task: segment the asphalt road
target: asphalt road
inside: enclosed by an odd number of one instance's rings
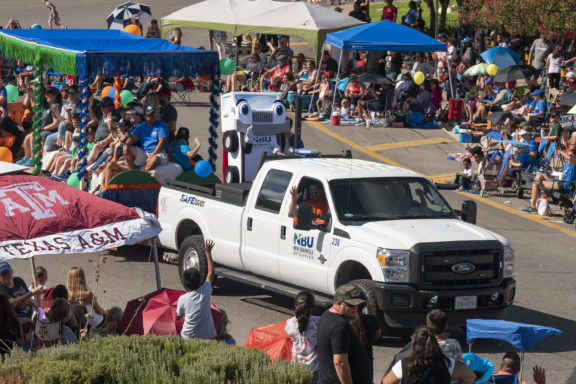
[[[503,198],[491,196],[486,199],[478,199],[479,215],[478,224],[501,234],[509,239],[516,252],[516,266],[518,286],[516,301],[508,314],[508,320],[551,326],[563,330],[564,336],[551,338],[526,353],[524,374],[527,382],[532,383],[529,373],[534,363],[546,367],[549,383],[564,383],[575,366],[575,313],[576,301],[574,276],[576,257],[573,228],[559,223],[559,218],[540,219],[517,213],[527,203],[508,196]],[[381,150],[364,147],[396,142],[448,138],[447,134],[438,130],[434,131],[403,129],[325,126],[322,130],[306,124],[303,128],[303,138],[306,145],[326,153],[336,153],[352,147],[355,158],[379,161],[393,161],[429,175],[445,175],[460,170],[459,163],[445,160],[448,153],[462,151],[463,147],[456,142],[424,144],[419,146],[408,146],[400,144],[398,148]],[[45,266],[49,272],[49,285],[65,283],[67,270],[74,265],[83,266],[87,272],[92,289],[96,291],[102,305],[108,308],[115,306],[123,307],[127,301],[155,289],[154,267],[150,261],[149,247],[135,246],[101,254],[37,257],[36,264]],[[230,330],[240,345],[244,343],[252,327],[286,319],[291,315],[292,300],[259,289],[224,281],[215,291],[213,300],[220,307],[226,309],[232,322]],[[105,18],[119,1],[55,0],[62,22],[70,27],[103,28]],[[179,106],[179,126],[186,126],[206,144],[208,136],[208,100],[205,94],[195,95],[193,106]],[[40,1],[3,0],[0,4],[0,15],[18,18],[23,26],[40,23],[45,26],[48,11]],[[375,349],[375,378],[381,378],[392,356],[406,341],[389,337],[379,342]],[[492,341],[477,341],[472,350],[488,358],[498,365],[502,354],[512,348],[508,344]],[[175,264],[161,263],[160,268],[163,287],[181,289]],[[161,17],[191,3],[183,0],[173,0],[165,2],[150,2],[155,17]],[[207,45],[206,31],[184,31],[184,43],[194,46]],[[30,282],[30,261],[20,260],[12,262],[17,275]],[[458,207],[464,199],[477,197],[449,191],[445,195],[453,207]],[[96,264],[104,254],[108,258],[101,267],[100,280],[96,283],[92,277]],[[454,330],[454,337],[462,337],[460,330]],[[201,154],[206,157],[206,148],[202,147]],[[298,45],[296,52],[307,49]]]

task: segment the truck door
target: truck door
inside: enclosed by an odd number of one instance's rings
[[[292,172],[272,169],[267,174],[256,197],[249,201],[242,220],[243,242],[242,252],[244,264],[249,271],[256,274],[275,279],[279,278],[277,255],[281,234],[281,220],[280,215],[282,204],[292,177]]]
[[[318,219],[312,229],[307,231],[293,229],[293,219],[289,213],[290,199],[289,193],[282,216],[282,226],[281,230],[286,232],[286,236],[280,239],[278,264],[282,281],[322,292],[328,292],[328,286],[327,281],[330,262],[330,246],[333,237],[330,231],[331,224],[329,220]],[[303,177],[298,186],[298,192],[302,194],[300,198],[299,204],[312,204],[317,207],[319,212],[330,213],[325,187],[321,182],[315,179]]]

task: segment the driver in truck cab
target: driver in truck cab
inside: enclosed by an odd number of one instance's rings
[[[302,204],[308,204],[313,206],[313,213],[314,217],[313,222],[315,226],[323,226],[326,222],[321,216],[329,212],[328,204],[321,185],[315,182],[308,185],[308,197],[306,200],[300,201],[302,197],[305,188],[300,188],[293,186],[290,191],[291,195],[291,202],[289,210],[289,216],[293,218],[296,205],[300,202]]]

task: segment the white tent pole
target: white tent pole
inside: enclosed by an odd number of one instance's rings
[[[38,287],[38,283],[36,277],[36,269],[34,256],[33,255],[30,259],[31,266],[32,270],[32,274],[33,288]],[[41,303],[40,304],[39,296],[34,296],[34,301],[37,307],[40,307]]]
[[[323,53],[325,49],[326,43],[324,42],[322,46],[322,52],[320,57],[320,61],[316,63],[316,79],[314,85],[318,84],[318,82],[320,75],[320,66],[322,61],[323,55]],[[314,94],[312,94],[311,100],[309,104],[308,112],[310,115],[311,109],[312,111],[313,98]],[[319,91],[318,94],[319,96]],[[319,112],[321,111],[316,111]]]
[[[343,47],[340,50],[340,55],[338,64],[338,68],[337,73],[335,77],[335,84],[333,94],[333,98],[331,110],[332,114],[334,112],[334,108],[336,95],[338,83],[338,80],[340,72],[340,68],[342,59]]]
[[[158,251],[158,250],[156,238],[155,236],[151,241],[152,252],[153,254],[155,266],[156,281],[157,285],[157,289],[161,289],[162,287],[159,268]]]

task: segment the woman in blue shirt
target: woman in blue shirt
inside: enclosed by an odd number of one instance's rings
[[[190,150],[189,144],[188,144],[190,136],[189,128],[182,127],[178,129],[176,136],[176,140],[173,144],[171,148],[171,158],[172,162],[179,164],[183,169],[185,171],[192,168],[193,165],[191,161],[197,154],[201,145],[199,139],[197,138],[194,139],[196,146],[193,150]]]

